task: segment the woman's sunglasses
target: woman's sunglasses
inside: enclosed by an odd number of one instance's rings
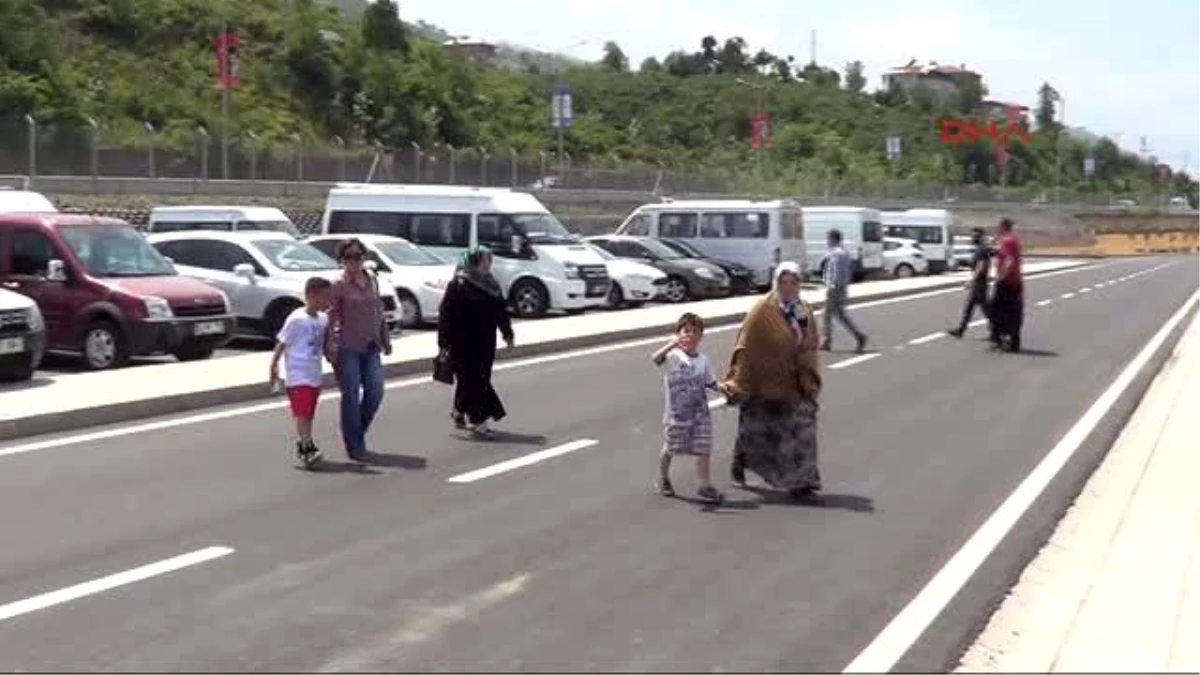
[[[364,253],[359,251],[351,251],[343,254],[342,259],[348,261],[361,261],[364,257]]]

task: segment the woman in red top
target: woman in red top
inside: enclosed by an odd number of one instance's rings
[[[997,270],[992,302],[993,335],[998,339],[997,346],[1016,352],[1020,352],[1024,309],[1023,301],[1022,256],[1020,240],[1013,231],[1013,222],[1008,218],[1002,218],[998,227],[996,260]]]

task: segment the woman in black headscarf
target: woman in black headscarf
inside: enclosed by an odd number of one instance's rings
[[[491,273],[492,253],[485,247],[475,247],[463,254],[454,279],[447,288],[440,307],[438,327],[438,346],[449,358],[455,378],[454,406],[450,414],[457,428],[470,428],[475,435],[489,436],[488,420],[500,421],[507,413],[490,381],[497,344],[497,331],[502,335],[508,347],[512,347],[514,338],[507,306],[501,288]]]

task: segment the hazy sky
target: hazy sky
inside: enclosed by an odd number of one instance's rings
[[[1136,151],[1144,135],[1150,152],[1177,169],[1186,161],[1192,174],[1200,164],[1200,8],[1196,0],[1081,1],[1055,0],[945,0],[847,0],[841,3],[807,0],[400,0],[401,13],[407,21],[424,20],[452,33],[512,42],[589,59],[599,58],[604,41],[616,40],[635,66],[648,56],[662,56],[675,49],[696,50],[703,35],[741,36],[753,46],[808,61],[811,31],[817,30],[817,62],[840,70],[847,61],[863,60],[872,89],[879,85],[882,72],[911,60],[962,63],[982,74],[993,98],[1035,105],[1038,87],[1047,80],[1064,95],[1066,122],[1115,139],[1125,149]]]

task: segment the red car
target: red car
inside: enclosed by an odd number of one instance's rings
[[[235,321],[225,295],[217,288],[178,274],[171,262],[156,251],[133,226],[121,220],[65,213],[21,214],[0,214],[0,286],[35,299],[45,320],[47,350],[81,353],[86,366],[93,371],[123,366],[133,356],[169,353],[183,361],[205,359],[232,338]]]

